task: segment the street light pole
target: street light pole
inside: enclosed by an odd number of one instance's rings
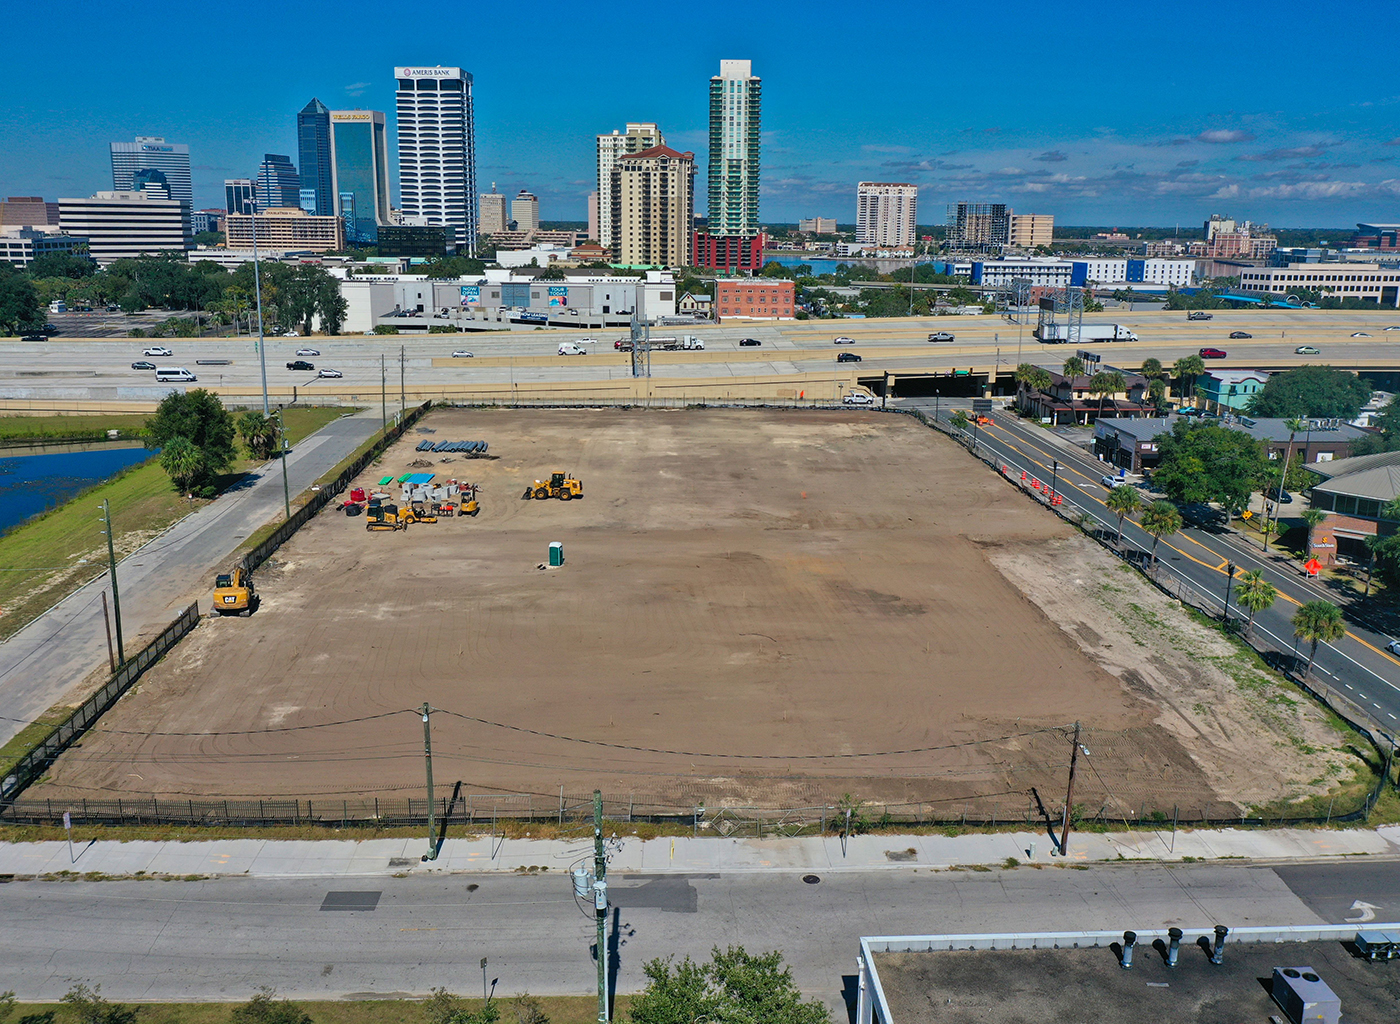
[[[1052,478],[1052,484],[1051,497],[1052,503],[1057,492],[1058,466],[1058,461],[1053,461]]]
[[[256,200],[251,199],[247,202],[252,211],[251,216],[255,286],[258,326],[258,349],[260,361],[263,407],[263,416],[268,416],[270,412],[267,384],[267,371],[266,367],[264,326],[260,284],[260,265],[258,253],[256,224],[257,208]]]
[[[113,530],[108,499],[104,499],[101,506],[102,512],[101,520],[104,524],[104,531],[106,535],[109,554],[109,574],[111,585],[117,641],[117,660],[119,666],[124,664],[124,647],[114,548]]]
[[[284,487],[284,507],[286,519],[290,520],[289,488],[287,464],[287,448],[282,408],[280,406],[277,412],[278,430],[278,437],[280,449]]]

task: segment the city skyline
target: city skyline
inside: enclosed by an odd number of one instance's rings
[[[706,81],[721,58],[749,58],[765,79],[762,215],[766,222],[794,222],[804,216],[843,216],[858,180],[905,180],[917,185],[929,211],[963,198],[1045,210],[1062,223],[1192,225],[1215,211],[1282,225],[1342,226],[1381,215],[1400,195],[1400,130],[1393,126],[1396,91],[1378,78],[1321,73],[1351,64],[1363,11],[1368,34],[1400,28],[1400,11],[1347,1],[1301,37],[1290,14],[1315,10],[1285,1],[1267,21],[1229,8],[1213,12],[1208,27],[1189,18],[1173,23],[1096,0],[1085,4],[1071,24],[1033,3],[1013,2],[995,12],[930,11],[908,4],[881,13],[913,38],[992,39],[1017,61],[990,75],[982,46],[955,47],[934,61],[898,61],[878,73],[834,71],[794,38],[789,11],[773,5],[756,8],[739,36],[669,13],[637,25],[618,19],[620,47],[672,29],[686,44],[648,77],[648,89],[562,90],[507,53],[420,42],[402,33],[357,37],[348,29],[369,6],[352,1],[333,27],[303,11],[284,11],[287,31],[329,33],[322,45],[290,60],[284,48],[250,28],[222,26],[209,14],[156,0],[150,15],[184,34],[225,33],[247,71],[234,91],[217,78],[191,78],[172,93],[159,70],[140,60],[134,27],[112,26],[114,34],[72,39],[72,59],[123,85],[55,95],[38,79],[17,78],[6,84],[0,128],[15,144],[0,161],[0,193],[73,197],[108,187],[107,144],[139,135],[177,139],[191,147],[196,207],[218,206],[223,178],[250,176],[264,152],[296,153],[295,115],[313,95],[333,109],[386,109],[393,135],[392,68],[407,64],[462,66],[475,77],[479,181],[498,181],[505,192],[530,189],[549,219],[585,220],[587,195],[595,188],[595,135],[632,120],[666,125],[668,145],[698,153],[700,195],[706,194]],[[807,18],[840,40],[844,9],[818,2]],[[44,31],[38,10],[15,13],[15,31]],[[959,80],[978,83],[954,104],[938,99]],[[1268,57],[1264,58],[1220,60],[1219,52],[1239,45]],[[510,28],[504,13],[483,13],[481,31]],[[1109,67],[1135,87],[1105,87]],[[541,19],[572,13],[561,4],[544,5]]]

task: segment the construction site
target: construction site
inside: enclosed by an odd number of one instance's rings
[[[1032,817],[1063,801],[1076,721],[1082,725],[1077,803],[1089,814],[1230,816],[1253,804],[1321,791],[1354,767],[1327,718],[1302,701],[1281,710],[1230,675],[1227,645],[1064,523],[911,417],[847,410],[437,409],[423,419],[256,572],[256,613],[206,618],[26,794],[39,800],[321,800],[347,804],[423,794],[425,704],[437,786],[550,800],[598,788],[651,814],[720,807],[917,806],[922,817]]]

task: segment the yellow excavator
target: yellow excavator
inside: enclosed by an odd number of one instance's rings
[[[231,615],[250,616],[258,601],[251,575],[241,566],[231,572],[216,575],[213,596],[213,611],[222,616]]]
[[[554,472],[547,481],[536,480],[533,485],[525,490],[522,499],[543,499],[556,498],[565,501],[583,497],[583,489],[581,481],[562,472]]]

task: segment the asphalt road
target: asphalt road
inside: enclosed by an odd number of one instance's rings
[[[1006,374],[1021,360],[1057,369],[1071,347],[1036,343],[1029,325],[1014,325],[995,315],[912,319],[768,322],[655,328],[654,336],[694,334],[705,340],[706,352],[653,353],[652,373],[663,378],[765,375],[832,370],[838,350],[861,354],[861,364],[842,364],[842,369],[865,375],[975,367],[984,373],[995,364]],[[603,380],[630,377],[629,358],[611,347],[626,332],[615,330],[522,329],[480,334],[267,338],[268,382],[275,387],[299,387],[305,395],[363,395],[380,391],[380,357],[387,363],[390,391],[398,384],[399,346],[407,348],[406,386],[427,388],[478,383]],[[1184,312],[1116,310],[1090,316],[1086,323],[1122,323],[1142,336],[1139,342],[1088,345],[1113,365],[1135,367],[1150,355],[1168,363],[1208,345],[1227,349],[1229,357],[1210,364],[1220,368],[1277,368],[1318,361],[1345,367],[1400,368],[1400,331],[1385,333],[1385,326],[1400,325],[1400,312],[1250,310],[1218,311],[1212,321],[1188,321]],[[148,398],[158,391],[151,372],[130,369],[151,341],[142,339],[79,340],[64,334],[42,344],[0,340],[0,398],[61,398],[82,387],[111,400]],[[186,366],[199,376],[199,385],[247,392],[260,384],[260,367],[253,338],[161,339],[175,354],[150,360],[158,365]],[[314,373],[285,370],[301,346],[321,350],[313,364],[342,371],[342,379],[320,381]],[[593,338],[587,357],[558,357],[559,342]],[[928,332],[952,330],[954,343],[927,343]],[[1302,343],[1321,349],[1319,356],[1298,356],[1293,350]],[[198,359],[229,359],[228,365],[198,367]],[[1249,331],[1251,340],[1227,340],[1232,329]],[[455,349],[472,350],[474,358],[450,359]],[[833,346],[836,336],[852,337],[854,346]],[[759,339],[758,348],[739,346],[741,338]]]
[[[117,574],[128,654],[166,626],[194,596],[202,597],[205,609],[214,568],[231,562],[230,555],[244,539],[268,521],[283,516],[284,503],[282,469],[276,460],[250,473],[243,482],[118,563]],[[102,616],[101,593],[110,586],[106,574],[85,586],[0,645],[0,743],[4,742],[107,662],[106,634]],[[301,441],[287,458],[290,492],[297,495],[345,457],[381,427],[379,409],[368,409],[360,415],[342,417]]]
[[[1291,620],[1299,605],[1318,598],[1342,605],[1348,613],[1348,633],[1334,644],[1320,645],[1314,668],[1316,676],[1358,704],[1393,735],[1400,731],[1400,660],[1383,649],[1391,638],[1373,629],[1348,607],[1344,598],[1321,582],[1304,577],[1295,563],[1272,552],[1264,554],[1259,544],[1228,530],[1205,529],[1188,525],[1180,532],[1162,540],[1158,548],[1159,570],[1189,581],[1198,592],[1214,600],[1217,610],[1223,602],[1228,565],[1234,563],[1237,573],[1260,569],[1281,595],[1272,608],[1258,614],[1253,628],[1280,651],[1291,653],[1294,641]],[[977,439],[979,447],[1019,470],[1024,470],[1048,484],[1054,480],[1067,505],[1088,511],[1108,529],[1117,530],[1117,518],[1104,507],[1108,490],[1099,480],[1116,470],[1079,449],[1052,441],[1043,429],[998,412],[992,426],[979,428]],[[1153,540],[1132,518],[1124,522],[1124,544],[1147,553]],[[922,399],[901,401],[947,420],[951,411],[942,403]],[[1231,599],[1231,616],[1247,616]],[[1307,646],[1299,648],[1305,662]]]
[[[576,906],[567,876],[461,875],[362,881],[226,879],[200,882],[12,882],[0,887],[0,988],[13,988],[21,1000],[55,1000],[77,981],[102,985],[103,995],[119,1001],[244,1000],[265,984],[294,999],[419,995],[438,985],[469,995],[478,983],[477,960],[485,955],[498,993],[587,994],[594,986],[592,918]],[[635,991],[645,983],[640,966],[655,956],[707,958],[712,945],[742,944],[751,951],[782,949],[802,990],[840,1009],[844,977],[852,974],[860,935],[1200,926],[1302,924],[1344,920],[1353,900],[1371,904],[1379,921],[1400,917],[1400,873],[1367,863],[1307,867],[1104,865],[1085,871],[1056,868],[972,872],[895,870],[829,875],[810,885],[791,872],[690,876],[612,876],[615,916],[610,927],[618,991]],[[326,910],[327,895],[352,891],[373,910]]]

